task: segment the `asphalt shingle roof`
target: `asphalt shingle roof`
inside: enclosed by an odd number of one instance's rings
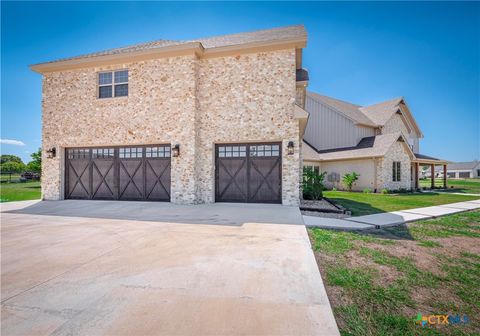
[[[399,110],[399,104],[403,101],[403,97],[398,97],[400,98],[395,98],[387,101],[364,107],[360,107],[360,111],[376,124],[380,126],[384,125],[391,117],[394,114]]]
[[[392,145],[402,137],[400,132],[367,137],[361,139],[357,146],[344,148],[339,148],[328,150],[315,151],[312,147],[304,143],[305,150],[301,153],[305,160],[323,160],[327,161],[332,160],[340,160],[361,158],[380,157],[384,156],[388,151]]]
[[[477,160],[473,161],[467,162],[460,162],[452,163],[448,164],[447,168],[453,170],[469,170],[474,169],[478,164],[479,166],[480,162]]]
[[[308,92],[307,94],[310,98],[321,102],[338,111],[359,124],[375,127],[383,126],[392,116],[395,113],[399,110],[400,103],[403,101],[403,97],[396,98],[383,102],[367,106],[362,106],[319,94],[312,92]]]
[[[371,120],[360,110],[361,106],[326,96],[322,95],[309,91],[307,91],[307,96],[312,99],[318,101],[327,105],[331,107],[337,111],[343,114],[350,119],[358,123],[374,127],[378,126]]]
[[[306,38],[306,32],[303,25],[293,25],[295,26],[280,27],[271,29],[225,35],[190,40],[185,42],[201,42],[204,48],[214,48],[252,43],[287,40],[302,37]]]
[[[280,41],[301,38],[306,38],[306,31],[303,25],[289,26],[257,31],[232,34],[182,41],[166,40],[163,39],[129,46],[105,50],[73,57],[65,58],[43,63],[50,63],[87,58],[109,55],[124,54],[139,51],[157,49],[173,46],[186,44],[194,42],[199,42],[206,49],[240,45],[250,43],[259,43],[273,41]]]

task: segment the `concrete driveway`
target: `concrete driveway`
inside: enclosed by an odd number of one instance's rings
[[[91,201],[59,201],[55,202],[19,202],[2,205],[1,224],[1,335],[181,335],[232,334],[267,335],[337,335],[338,331],[298,208],[270,205],[219,204],[194,206],[181,206],[165,203]]]

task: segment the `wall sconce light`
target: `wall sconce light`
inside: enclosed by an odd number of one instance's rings
[[[47,158],[54,158],[56,155],[56,149],[57,148],[53,147],[52,148],[47,150],[46,152],[47,154]]]
[[[180,146],[181,145],[177,144],[172,148],[172,156],[174,157],[178,157],[180,154]]]
[[[288,154],[289,155],[293,155],[294,153],[294,142],[292,141],[290,141],[287,146]]]

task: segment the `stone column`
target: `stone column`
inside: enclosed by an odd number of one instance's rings
[[[171,117],[176,119],[176,124],[178,128],[171,140],[171,146],[180,145],[180,156],[171,158],[171,202],[178,204],[194,204],[198,203],[196,166],[198,157],[197,130],[197,122],[198,104],[197,91],[198,69],[198,60],[193,55],[185,69],[183,75],[185,78],[185,85],[182,89],[184,95],[181,101],[181,112]]]

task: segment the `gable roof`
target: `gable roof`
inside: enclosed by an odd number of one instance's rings
[[[367,106],[362,106],[315,93],[308,91],[307,96],[312,99],[327,105],[331,108],[342,114],[353,121],[359,124],[374,127],[382,127],[391,119],[393,115],[399,111],[403,114],[405,113],[408,120],[416,130],[420,137],[423,136],[403,97],[399,97],[382,102]],[[405,108],[401,109],[403,105]]]
[[[447,169],[456,170],[469,170],[473,169],[479,165],[480,163],[480,161],[476,160],[468,162],[459,162],[449,163],[447,167]]]
[[[238,48],[257,47],[270,44],[293,42],[300,42],[299,47],[304,47],[306,42],[307,34],[303,25],[289,26],[257,31],[232,34],[189,40],[180,41],[168,40],[159,40],[123,47],[110,49],[78,56],[65,58],[33,65],[30,67],[35,71],[41,72],[41,69],[47,66],[53,67],[62,63],[88,61],[92,62],[93,60],[107,57],[147,53],[151,54],[162,51],[173,50],[196,49],[197,54],[215,50],[220,51],[229,48]]]
[[[302,153],[303,160],[330,161],[354,159],[381,157],[387,154],[388,150],[392,147],[392,145],[398,141],[401,141],[405,143],[405,140],[400,132],[393,133],[367,137],[362,138],[356,146],[351,147],[317,151],[309,145]],[[414,159],[414,155],[409,146],[405,144],[405,148],[408,148],[409,154]],[[312,151],[316,152],[314,155]]]
[[[332,108],[338,112],[342,114],[353,121],[357,123],[369,126],[376,127],[377,125],[370,119],[360,110],[361,106],[350,103],[330,97],[322,95],[307,90],[307,97],[324,104]]]
[[[360,111],[364,114],[377,125],[382,126],[399,110],[399,104],[403,101],[403,97],[399,97],[383,102],[364,107],[360,107]]]

